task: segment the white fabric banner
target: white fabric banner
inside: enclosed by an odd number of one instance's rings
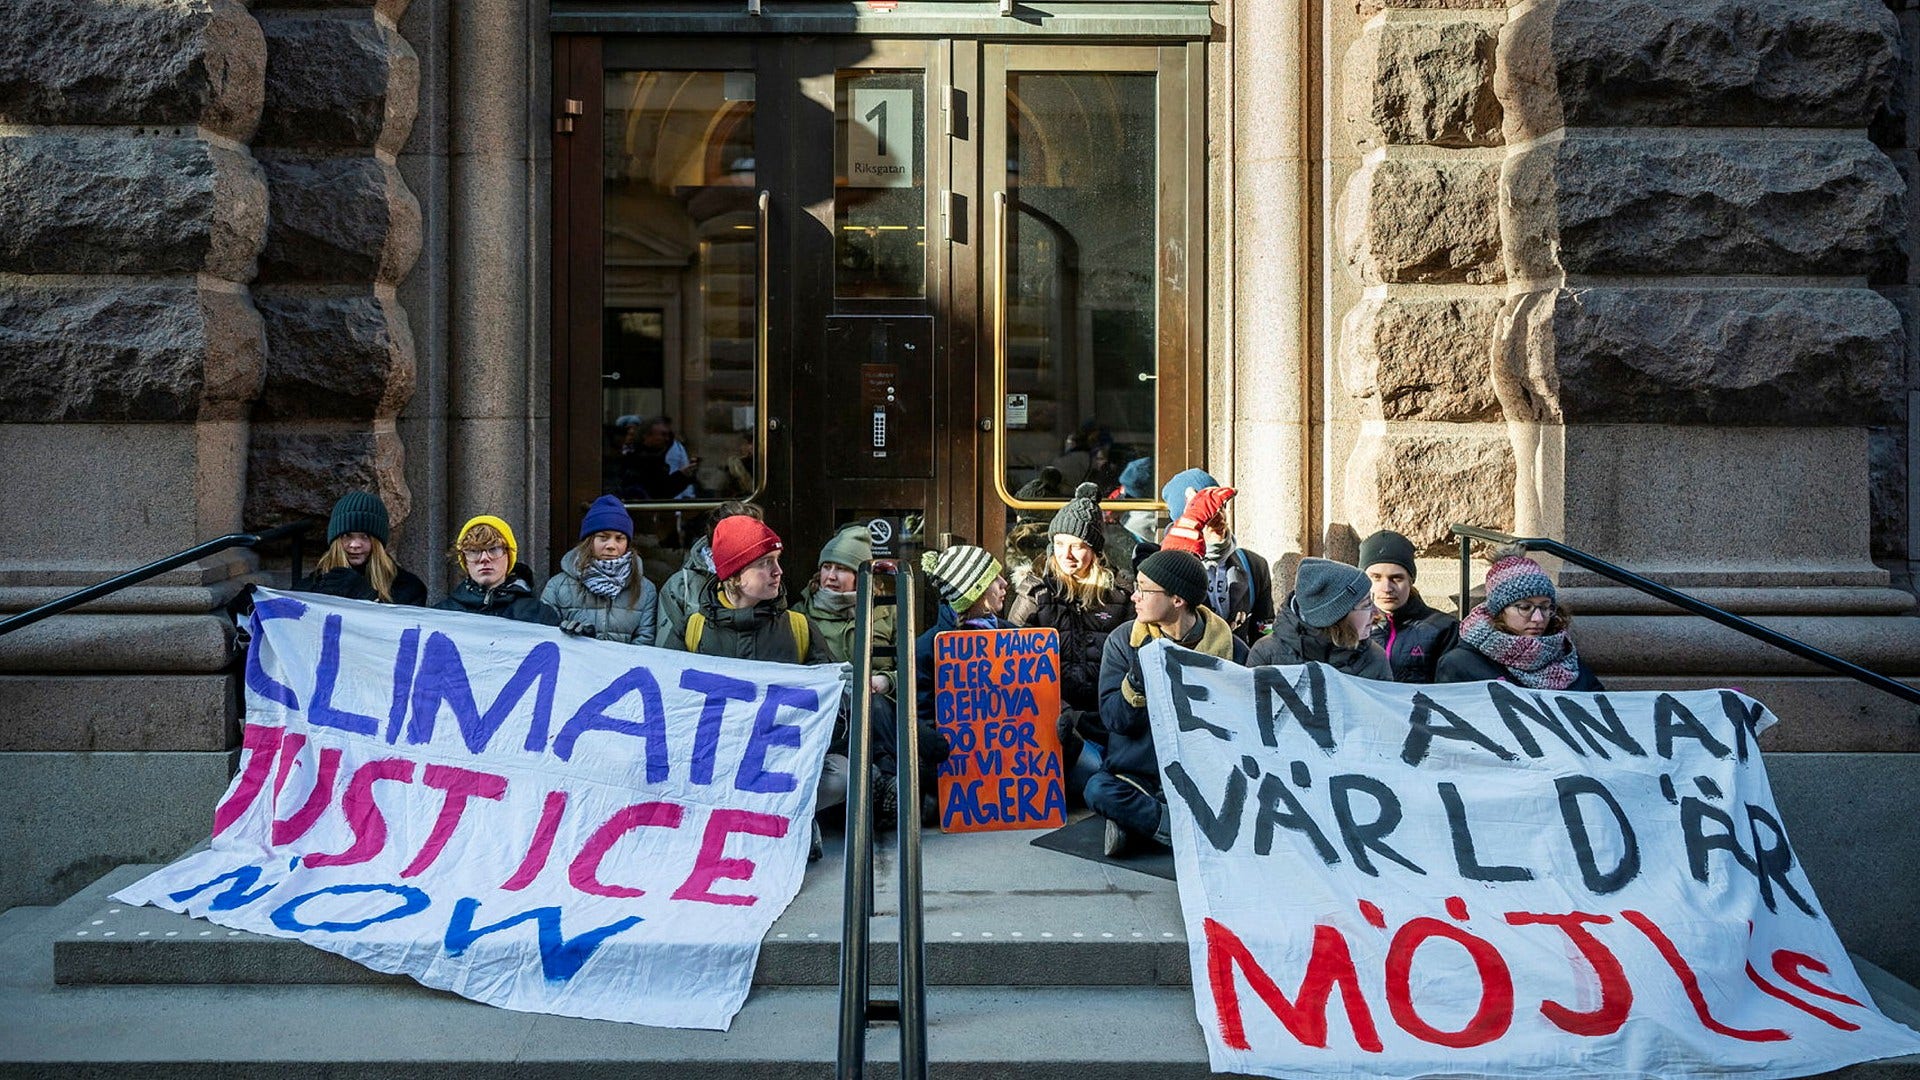
[[[189,913],[235,929],[302,940],[371,967],[505,1008],[675,1027],[726,1028],[746,997],[762,937],[798,891],[805,870],[816,784],[842,693],[841,667],[748,663],[563,636],[556,630],[496,618],[259,590],[246,676],[248,721],[238,775],[214,813],[213,844],[116,893],[116,899]]]
[[[1191,951],[1196,1006],[1214,1070],[1291,1077],[1521,1076],[1778,1078],[1814,1074],[1870,1059],[1920,1052],[1920,1034],[1884,1018],[1872,1004],[1795,857],[1772,797],[1754,735],[1775,721],[1762,704],[1732,691],[1547,694],[1496,682],[1414,687],[1351,678],[1323,665],[1247,669],[1157,642],[1142,653],[1153,732],[1171,812],[1178,884]]]

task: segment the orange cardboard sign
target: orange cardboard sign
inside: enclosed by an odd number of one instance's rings
[[[936,723],[951,745],[950,757],[938,767],[938,793],[942,832],[961,832],[1060,827],[1064,824],[1065,806],[1064,774],[1056,722],[1060,712],[1058,631],[1040,628],[954,631],[937,634],[934,645]]]

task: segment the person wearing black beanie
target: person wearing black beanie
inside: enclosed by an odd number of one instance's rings
[[[329,517],[326,548],[313,573],[300,581],[300,590],[334,596],[408,606],[427,606],[428,591],[422,579],[398,566],[387,550],[390,531],[389,517],[383,501],[369,492],[353,491],[338,499]]]
[[[1087,781],[1084,796],[1088,806],[1107,819],[1104,849],[1108,856],[1121,854],[1137,843],[1169,844],[1170,822],[1149,721],[1139,650],[1155,638],[1164,638],[1180,646],[1242,664],[1247,663],[1248,649],[1225,619],[1204,605],[1207,572],[1199,557],[1184,551],[1162,550],[1143,559],[1132,597],[1136,618],[1116,628],[1106,639],[1099,676],[1099,712],[1109,738],[1101,769]]]
[[[1370,633],[1372,640],[1385,652],[1396,682],[1423,684],[1433,683],[1440,658],[1458,642],[1458,619],[1428,606],[1414,585],[1417,575],[1414,545],[1403,534],[1383,529],[1367,537],[1360,545],[1358,564],[1371,582],[1371,595],[1379,616]]]
[[[1050,519],[1050,546],[1034,558],[1030,572],[1020,578],[1008,611],[1008,621],[1018,627],[1055,629],[1059,635],[1061,712],[1057,720],[1069,799],[1079,799],[1085,784],[1097,765],[1108,734],[1098,719],[1098,682],[1102,656],[1109,633],[1133,616],[1131,573],[1115,569],[1103,560],[1105,532],[1094,484],[1082,482],[1073,498]]]

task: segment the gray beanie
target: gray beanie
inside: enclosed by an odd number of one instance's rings
[[[1105,531],[1098,505],[1098,487],[1090,482],[1082,482],[1076,489],[1073,499],[1053,515],[1049,527],[1049,535],[1069,535],[1084,541],[1098,553],[1104,550]]]
[[[1362,599],[1369,595],[1370,583],[1365,574],[1352,566],[1330,560],[1309,557],[1302,560],[1297,573],[1295,587],[1295,606],[1303,622],[1314,629],[1323,629],[1337,623],[1354,609]]]
[[[1361,542],[1359,549],[1358,567],[1363,570],[1380,563],[1386,563],[1402,567],[1406,572],[1410,581],[1417,579],[1417,571],[1414,547],[1409,539],[1400,533],[1388,530],[1381,530],[1374,533]]]
[[[821,549],[817,564],[831,563],[856,570],[872,558],[871,533],[864,522],[855,522],[841,527]]]

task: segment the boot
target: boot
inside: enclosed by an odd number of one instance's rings
[[[897,826],[898,814],[898,790],[896,777],[883,772],[876,772],[874,779],[874,824],[876,831],[884,831],[893,829]]]
[[[1105,857],[1116,858],[1128,854],[1132,847],[1132,838],[1128,832],[1112,819],[1105,819],[1102,850]]]
[[[824,858],[824,845],[822,831],[818,821],[814,820],[811,825],[811,839],[808,859],[809,863],[816,862]]]

